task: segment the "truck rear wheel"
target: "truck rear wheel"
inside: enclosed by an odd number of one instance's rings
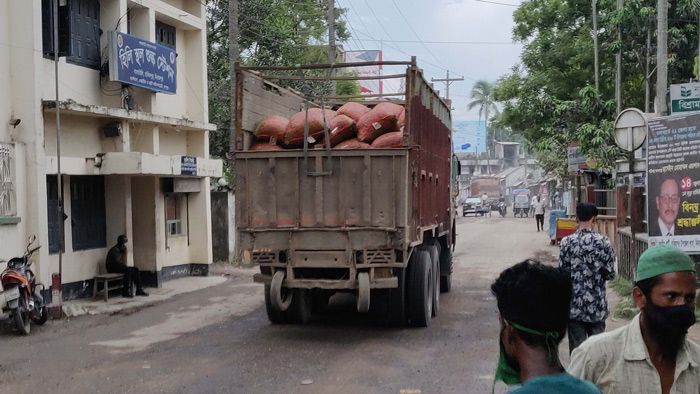
[[[433,281],[433,300],[432,315],[433,317],[437,316],[439,310],[440,296],[440,284],[441,278],[439,274],[440,270],[440,246],[438,242],[434,242],[432,245],[428,246],[426,250],[428,251],[432,265]]]
[[[408,313],[412,325],[420,327],[425,327],[429,326],[432,316],[433,298],[434,290],[433,288],[434,282],[430,257],[427,251],[416,249],[413,253],[409,266],[408,289]]]
[[[365,272],[359,272],[358,275],[358,285],[357,306],[357,310],[361,313],[365,313],[369,311],[370,305],[370,284],[369,273]]]
[[[282,312],[287,310],[293,300],[293,294],[290,290],[283,287],[283,283],[285,275],[285,271],[279,270],[273,276],[270,286],[269,295],[272,307]]]
[[[298,324],[307,324],[310,319],[312,311],[312,298],[309,289],[293,289],[293,294],[290,307],[287,312],[289,317],[290,322]]]
[[[440,250],[440,292],[446,293],[451,290],[452,282],[452,252],[450,248]]]
[[[275,308],[272,304],[270,294],[270,285],[264,285],[264,293],[265,305],[268,318],[272,324],[283,324],[287,323],[286,313]]]

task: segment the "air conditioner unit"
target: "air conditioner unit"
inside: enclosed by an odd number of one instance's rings
[[[113,122],[105,125],[102,130],[105,138],[113,137],[117,137],[121,135],[121,123],[117,122]]]

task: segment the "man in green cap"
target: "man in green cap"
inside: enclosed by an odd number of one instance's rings
[[[638,260],[637,277],[633,291],[633,298],[640,311],[629,324],[616,330],[591,337],[573,352],[569,369],[571,374],[590,381],[598,385],[604,393],[649,393],[672,394],[700,393],[700,346],[686,338],[687,331],[696,321],[694,310],[697,286],[697,279],[693,263],[689,256],[678,248],[668,245],[649,248]]]

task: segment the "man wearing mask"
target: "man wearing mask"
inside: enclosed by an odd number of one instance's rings
[[[570,319],[568,326],[569,349],[570,353],[589,337],[605,331],[605,320],[609,314],[606,293],[606,282],[615,278],[615,254],[614,249],[608,237],[594,231],[595,220],[598,214],[597,206],[590,203],[580,203],[576,209],[576,218],[579,228],[575,233],[562,239],[560,247],[559,267],[569,272],[573,286],[573,297],[570,310]]]
[[[640,311],[629,324],[616,330],[592,337],[573,352],[569,369],[572,374],[596,383],[604,393],[649,393],[672,394],[700,393],[700,346],[686,338],[687,331],[696,321],[694,307],[697,285],[697,279],[693,262],[686,253],[670,245],[662,245],[646,250],[639,259],[633,297]]]
[[[136,296],[149,296],[142,288],[139,268],[135,267],[130,267],[126,265],[126,259],[128,243],[128,239],[126,235],[120,235],[115,246],[110,249],[106,258],[106,269],[108,273],[117,273],[124,274],[124,281],[123,296],[129,298],[134,297],[131,293],[132,283],[136,285]]]
[[[565,334],[572,291],[572,286],[568,276],[563,270],[547,266],[531,260],[527,260],[503,271],[497,280],[492,284],[491,289],[497,300],[501,328],[500,333],[500,356],[494,383],[499,380],[509,385],[523,385],[510,393],[515,394],[553,394],[557,393],[578,394],[600,394],[600,390],[591,383],[574,377],[566,372],[558,358],[558,346]]]

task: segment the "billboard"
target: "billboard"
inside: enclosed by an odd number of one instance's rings
[[[484,121],[467,121],[453,120],[453,133],[452,137],[454,153],[482,153],[486,152],[486,126]]]
[[[177,86],[177,73],[176,52],[170,48],[133,36],[116,31],[110,31],[110,42],[109,62],[110,80],[140,87],[164,93],[175,94]]]
[[[344,54],[344,61],[348,63],[378,61],[382,61],[382,50],[359,50],[357,51],[346,51]],[[361,87],[361,94],[383,94],[383,85],[381,80],[362,80],[358,81]],[[352,67],[344,69],[348,72],[355,73],[359,76],[381,76],[382,67],[379,65],[374,66]]]
[[[671,244],[689,252],[700,252],[700,114],[694,115],[679,115],[650,119],[648,123],[648,165],[647,188],[649,245]]]
[[[678,84],[673,84],[670,86],[671,106],[671,112],[674,113],[685,112],[700,111],[700,82],[690,82],[692,83]]]
[[[567,150],[568,162],[568,172],[571,174],[577,174],[580,170],[588,168],[587,162],[588,158],[580,152],[580,148],[578,144],[573,143],[569,143]]]

